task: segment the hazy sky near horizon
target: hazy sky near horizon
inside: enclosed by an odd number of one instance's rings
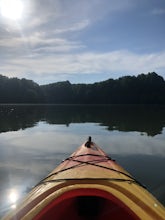
[[[137,75],[141,73],[146,73],[154,71],[161,75],[165,78],[165,0],[64,0],[0,0],[0,74],[10,77],[26,78],[31,79],[40,84],[50,83],[60,81],[69,80],[74,83],[82,82],[89,83],[104,80],[110,78],[117,78],[124,75]]]

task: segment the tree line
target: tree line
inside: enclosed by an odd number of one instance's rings
[[[39,103],[62,104],[165,104],[165,80],[161,76],[154,72],[146,74],[141,74],[137,76],[124,76],[117,79],[109,79],[104,81],[91,84],[72,84],[68,81],[53,83],[45,85],[39,85],[31,80],[14,78],[10,78],[0,75],[0,103]]]

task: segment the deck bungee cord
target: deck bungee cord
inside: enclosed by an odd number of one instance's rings
[[[111,157],[107,156],[100,155],[94,154],[80,154],[82,155],[75,156],[71,156],[62,161],[62,162],[69,161],[77,162],[78,164],[72,166],[53,173],[49,175],[40,181],[35,187],[39,185],[51,182],[56,182],[71,180],[104,180],[114,181],[135,183],[142,187],[146,189],[146,186],[145,186],[133,177],[130,175],[118,170],[108,167],[107,167],[97,164],[98,163],[104,162],[110,160],[110,161],[114,161],[116,160],[112,160]],[[112,178],[78,178],[62,179],[58,179],[51,181],[46,181],[46,179],[47,179],[58,174],[66,171],[72,169],[76,168],[84,165],[90,165],[105,169],[116,172],[125,176],[131,179]],[[84,161],[78,160],[75,158],[82,157],[84,156],[90,156],[99,157],[103,159],[101,160],[96,160]]]
[[[37,184],[37,186],[41,184],[43,184],[55,182],[71,181],[74,181],[72,180],[77,181],[75,180],[80,181],[78,180],[85,181],[93,181],[91,180],[96,181],[100,180],[105,181],[110,181],[123,182],[127,182],[131,184],[132,183],[138,184],[139,185],[143,187],[144,188],[145,186],[139,184],[136,180],[136,179],[134,180],[133,178],[132,180],[128,179],[111,178],[110,178],[63,178],[59,179],[51,180],[41,182],[40,184]]]

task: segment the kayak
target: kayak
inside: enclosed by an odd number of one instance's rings
[[[165,220],[165,207],[150,194],[144,186],[112,159],[98,146],[89,137],[88,141],[78,148],[71,156],[67,158],[46,177],[40,181],[17,207],[16,209],[3,218],[4,220],[15,219],[30,220],[28,219],[39,220],[54,219],[61,220],[70,219],[74,220],[89,219],[95,219],[99,220],[104,219],[111,219],[120,220],[118,219],[137,220],[141,219],[144,220]]]

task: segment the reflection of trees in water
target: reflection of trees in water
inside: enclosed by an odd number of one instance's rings
[[[150,136],[154,136],[161,133],[163,128],[165,124],[165,114],[164,116],[165,111],[165,107],[163,106],[138,106],[134,105],[136,106],[119,106],[118,108],[114,108],[114,112],[113,110],[112,115],[108,123],[104,123],[104,125],[108,126],[108,130],[131,131],[137,131],[143,133],[145,133]]]
[[[50,124],[64,124],[68,126],[71,123],[83,123],[85,122],[98,123],[102,126],[106,126],[108,130],[131,131],[137,131],[143,133],[145,133],[150,136],[153,136],[161,133],[163,128],[165,125],[165,106],[151,105],[102,105],[104,106],[98,105],[0,105],[0,132],[13,131],[26,128],[35,126],[39,121],[45,121]]]
[[[0,108],[0,132],[12,131],[16,131],[20,129],[26,129],[26,128],[35,126],[38,121],[40,121],[41,117],[41,113],[40,110],[42,109],[36,106],[22,105],[1,105]],[[39,114],[36,113],[39,112]]]

